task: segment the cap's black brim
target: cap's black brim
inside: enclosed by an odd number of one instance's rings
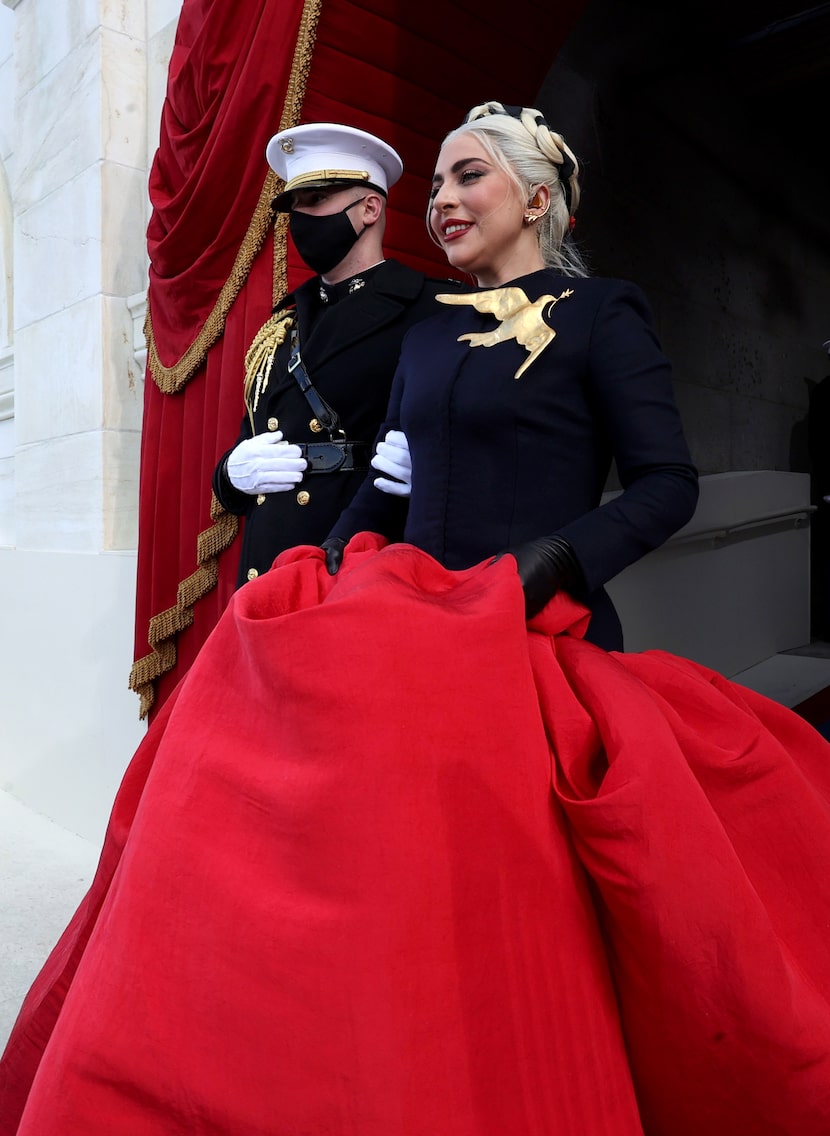
[[[318,183],[305,184],[295,189],[284,191],[273,198],[270,206],[273,212],[290,212],[294,194],[299,189],[306,190],[316,188],[333,188],[340,189],[355,186],[365,187],[381,194],[386,198],[388,193],[373,183],[355,179],[333,180],[329,179]]]

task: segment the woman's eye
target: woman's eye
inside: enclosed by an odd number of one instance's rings
[[[457,175],[457,180],[459,185],[470,184],[484,175],[485,171],[478,169],[468,169],[463,171]],[[442,188],[442,184],[434,184],[430,190],[428,199],[431,203]]]

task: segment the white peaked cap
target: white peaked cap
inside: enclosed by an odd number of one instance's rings
[[[393,148],[372,134],[353,127],[332,123],[317,123],[302,125],[281,131],[272,137],[266,146],[266,157],[269,165],[285,183],[284,191],[274,200],[273,207],[278,211],[289,211],[291,204],[291,194],[294,189],[339,184],[366,184],[386,194],[389,187],[396,183],[404,170],[402,160]]]

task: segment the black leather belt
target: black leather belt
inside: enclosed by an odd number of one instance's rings
[[[370,448],[365,442],[331,441],[316,443],[299,443],[301,454],[309,462],[305,473],[329,473],[339,471],[368,471],[370,467]]]

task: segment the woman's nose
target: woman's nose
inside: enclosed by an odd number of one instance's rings
[[[433,208],[439,211],[444,211],[453,205],[454,199],[452,194],[446,185],[441,185],[435,192],[433,199]]]

